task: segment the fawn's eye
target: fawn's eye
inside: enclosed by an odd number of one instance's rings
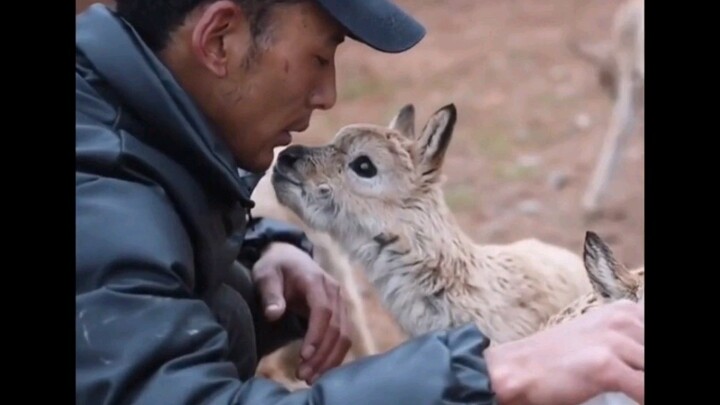
[[[362,155],[351,162],[349,166],[356,174],[362,177],[369,178],[374,177],[377,173],[377,169],[370,159],[366,156]]]

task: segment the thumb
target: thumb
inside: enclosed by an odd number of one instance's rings
[[[261,302],[266,318],[270,321],[278,320],[283,314],[286,308],[286,303],[283,294],[284,280],[281,272],[275,269],[264,271],[264,275],[256,279],[256,284],[260,294]]]

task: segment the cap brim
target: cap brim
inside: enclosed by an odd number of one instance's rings
[[[320,5],[348,30],[348,36],[361,42],[377,50],[390,53],[398,53],[409,49],[416,45],[426,34],[425,28],[416,20],[389,0],[317,0]]]

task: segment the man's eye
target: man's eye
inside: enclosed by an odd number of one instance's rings
[[[320,56],[315,56],[316,60],[317,61],[319,65],[323,67],[328,65],[329,64],[329,60],[324,58]]]

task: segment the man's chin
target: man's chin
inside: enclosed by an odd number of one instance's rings
[[[274,160],[274,155],[272,150],[270,150],[269,153],[264,151],[261,153],[248,157],[246,156],[240,159],[236,159],[236,164],[239,168],[249,172],[254,173],[261,174],[266,172],[272,167]]]

